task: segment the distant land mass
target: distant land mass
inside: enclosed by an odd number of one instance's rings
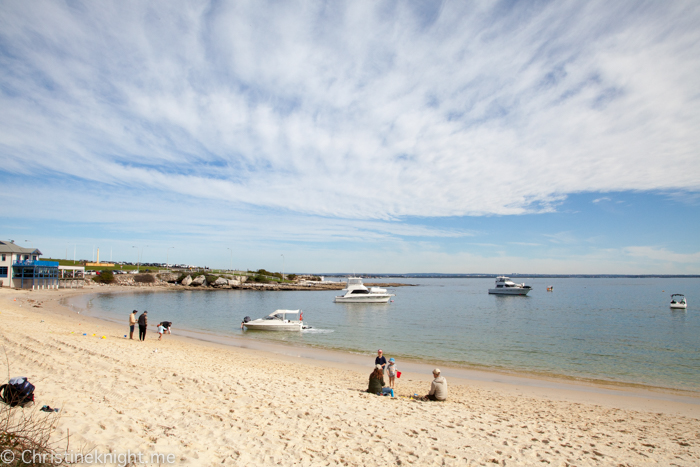
[[[689,275],[649,274],[640,274],[636,275],[624,274],[529,274],[517,273],[491,274],[481,273],[459,274],[433,273],[384,274],[368,273],[314,273],[314,275],[329,277],[345,277],[354,276],[366,278],[495,278],[498,276],[506,276],[512,278],[700,278],[700,275]]]

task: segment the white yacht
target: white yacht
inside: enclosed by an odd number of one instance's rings
[[[673,309],[687,309],[687,303],[685,298],[683,294],[672,294],[671,297],[672,299],[670,304],[670,308]],[[680,298],[675,298],[678,297]]]
[[[386,303],[396,294],[389,294],[386,289],[374,287],[368,288],[362,283],[362,278],[356,277],[348,277],[346,288],[342,291],[346,293],[341,296],[336,296],[334,301],[337,303]]]
[[[524,283],[520,284],[515,283],[511,281],[508,277],[502,276],[497,276],[495,284],[495,288],[488,290],[489,294],[519,295],[527,295],[532,288]]]
[[[261,319],[252,320],[247,315],[241,324],[241,330],[244,326],[248,330],[286,331],[300,331],[311,327],[303,325],[303,312],[300,310],[278,310]],[[288,319],[286,315],[293,315],[294,318],[299,314],[299,319]]]

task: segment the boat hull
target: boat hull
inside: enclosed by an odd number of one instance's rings
[[[387,296],[369,297],[366,296],[362,297],[354,297],[336,296],[334,302],[339,303],[388,303],[392,295]]]
[[[509,288],[505,288],[489,289],[488,292],[489,294],[508,295],[527,295],[531,290],[531,288],[507,287]]]
[[[289,323],[277,324],[259,323],[249,322],[244,324],[244,326],[247,330],[264,331],[301,331],[304,326],[300,323]]]
[[[671,304],[670,307],[672,309],[687,309],[687,304]]]

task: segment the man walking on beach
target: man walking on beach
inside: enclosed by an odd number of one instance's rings
[[[431,384],[431,388],[429,394],[424,397],[424,400],[439,401],[444,401],[447,399],[448,393],[447,381],[444,377],[440,376],[440,370],[436,367],[433,371],[434,379]]]
[[[139,330],[139,339],[140,341],[144,341],[146,337],[147,325],[147,311],[145,311],[139,316],[138,320]]]
[[[133,340],[133,336],[135,328],[136,322],[137,324],[137,319],[136,314],[138,313],[137,310],[133,310],[129,317],[130,333],[130,339]]]

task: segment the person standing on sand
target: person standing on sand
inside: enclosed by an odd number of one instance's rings
[[[424,397],[423,400],[440,401],[445,401],[448,395],[448,391],[447,382],[445,378],[440,375],[440,371],[437,367],[433,371],[434,379],[431,384],[431,388],[429,394]]]
[[[387,363],[387,359],[383,356],[383,352],[380,348],[378,351],[378,355],[375,359],[375,365],[380,365],[383,372]]]
[[[137,310],[133,310],[129,317],[130,333],[130,339],[133,340],[133,336],[135,328],[136,322],[137,324],[137,319],[136,315],[138,312]]]
[[[395,380],[397,373],[397,368],[395,364],[395,360],[394,358],[390,358],[386,370],[389,377],[389,387],[393,389],[395,388]]]
[[[147,311],[145,311],[139,316],[138,320],[139,330],[139,339],[140,341],[144,341],[146,337],[147,327]]]

